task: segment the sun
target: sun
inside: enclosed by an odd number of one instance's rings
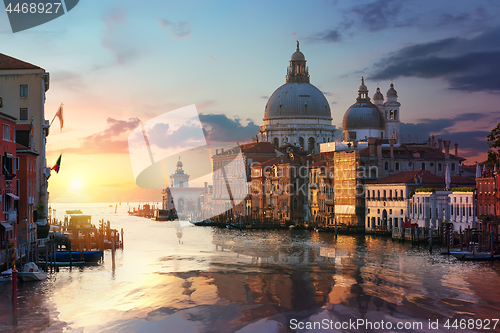
[[[82,188],[82,184],[81,180],[77,179],[74,179],[71,184],[71,187],[76,190],[80,190]]]

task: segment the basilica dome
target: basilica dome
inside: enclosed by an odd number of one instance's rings
[[[373,104],[368,96],[368,90],[364,83],[364,79],[362,79],[362,83],[358,91],[358,97],[356,103],[349,107],[345,113],[343,119],[343,130],[371,129],[384,130],[385,126],[384,116],[380,111],[377,106]]]
[[[343,119],[343,130],[362,129],[379,129],[383,130],[385,126],[384,120],[383,116],[379,110],[375,105],[370,102],[366,103],[362,102],[353,104],[345,113]]]
[[[269,99],[265,109],[265,113],[264,120],[276,118],[289,118],[293,117],[300,118],[322,118],[331,120],[331,112],[328,101],[320,90],[310,83],[285,83],[274,92]]]

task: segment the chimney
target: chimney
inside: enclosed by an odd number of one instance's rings
[[[216,155],[218,155],[218,149],[216,149]]]
[[[432,147],[431,143],[431,139],[429,136],[428,141],[428,146],[431,147]]]
[[[208,186],[208,182],[204,182],[204,186],[206,190]]]
[[[454,144],[455,148],[455,157],[459,156],[458,155],[458,143],[456,143]]]
[[[348,151],[350,154],[351,150],[351,144],[349,141],[347,145],[348,145]]]
[[[377,147],[377,157],[382,158],[382,140],[378,140],[376,141]]]
[[[439,147],[439,151],[442,152],[442,141],[444,141],[440,138],[438,139]]]
[[[394,157],[394,149],[393,151],[394,145],[394,141],[395,141],[394,139],[390,139],[389,141],[390,145],[390,158],[393,159]]]
[[[357,146],[358,144],[357,140],[354,140],[353,142],[353,146],[355,152],[357,150]]]
[[[432,144],[432,148],[435,148],[436,143],[435,140],[435,136],[433,135],[431,136]]]
[[[368,138],[369,154],[371,157],[375,156],[375,145],[376,139],[374,138]]]
[[[449,159],[450,158],[449,151],[451,141],[447,140],[442,141],[444,142],[445,154],[445,159]]]

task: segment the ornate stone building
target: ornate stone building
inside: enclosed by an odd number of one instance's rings
[[[335,126],[333,125],[329,103],[322,92],[311,83],[305,57],[299,48],[299,44],[297,41],[297,50],[292,55],[286,77],[286,83],[278,88],[270,97],[265,107],[264,124],[260,129],[260,140],[273,143],[277,147],[288,143],[301,147],[306,151],[319,153],[319,143],[334,141]]]

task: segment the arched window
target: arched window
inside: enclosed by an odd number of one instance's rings
[[[437,165],[437,171],[440,171],[438,172],[442,171],[442,165],[443,164],[439,163]]]
[[[279,138],[275,137],[273,140],[273,144],[277,147],[279,147]]]
[[[451,171],[454,171],[452,172],[456,171],[456,167],[455,163],[452,163],[451,166]]]
[[[395,170],[400,170],[400,166],[399,162],[396,162],[395,165]]]
[[[377,190],[377,197],[380,201],[380,190]]]
[[[422,162],[421,166],[421,170],[426,170],[426,167],[425,162]]]
[[[372,190],[372,198],[375,199],[375,192],[376,191]]]
[[[299,146],[304,149],[304,139],[303,137],[299,137]]]
[[[390,119],[392,120],[394,116],[393,111],[394,110],[390,110]]]
[[[385,170],[389,170],[389,163],[387,162],[385,162],[384,168]]]
[[[394,120],[397,120],[397,110],[394,110]]]
[[[386,190],[383,190],[383,198],[386,198]]]
[[[400,190],[400,197],[403,198],[404,198],[403,194],[403,190]]]
[[[308,145],[307,149],[310,151],[314,149],[315,149],[315,141],[314,137],[310,137],[308,140]]]
[[[397,200],[398,196],[397,190],[395,190],[394,193],[394,199]]]
[[[392,190],[390,190],[389,193],[389,198],[392,198]]]

